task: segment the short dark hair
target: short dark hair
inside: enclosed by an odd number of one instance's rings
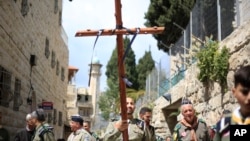
[[[151,112],[152,114],[152,109],[151,109],[147,107],[142,107],[140,110],[139,114],[145,114],[147,112]]]
[[[91,124],[90,121],[85,121],[84,119],[83,123],[87,123],[90,127]]]
[[[34,118],[36,118],[38,121],[43,122],[46,120],[46,114],[42,108],[40,108],[36,110],[31,113],[31,117]]]
[[[244,87],[246,87],[250,88],[250,65],[246,65],[248,66],[245,66],[236,71],[234,75],[234,83],[235,87],[239,84],[240,84]]]

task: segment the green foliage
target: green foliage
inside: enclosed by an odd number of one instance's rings
[[[212,41],[211,39],[212,37],[208,38],[206,38],[205,45],[197,54],[198,63],[197,65],[200,70],[200,72],[198,75],[198,79],[202,82],[208,84],[209,81],[219,82],[221,85],[221,86],[225,86],[227,82],[226,83],[226,79],[228,71],[229,61],[228,63],[229,55],[229,50],[224,46],[220,51],[219,48],[219,43],[216,41]]]
[[[112,53],[112,55],[109,61],[108,62],[106,69],[107,83],[108,88],[107,88],[105,93],[101,96],[98,102],[100,110],[102,111],[102,115],[104,119],[108,120],[110,117],[109,118],[110,113],[114,113],[116,115],[119,113],[120,109],[120,96],[119,87],[118,68],[118,61],[117,48],[115,48]],[[138,88],[138,84],[137,79],[138,75],[136,70],[136,66],[135,55],[132,49],[132,47],[127,54],[125,60],[125,71],[127,79],[133,83],[132,87],[130,89],[131,93],[135,93],[136,92]],[[126,51],[126,49],[129,43],[130,43],[130,39],[126,37],[124,40],[124,51]]]
[[[136,61],[134,52],[131,47],[130,49],[126,56],[125,61],[125,67],[126,77],[129,78],[127,79],[133,83],[133,84],[131,88],[137,90],[138,90],[138,86],[139,87],[137,79],[138,75],[136,68]],[[125,50],[127,49],[129,42],[130,44],[130,39],[126,37],[125,36],[124,43]]]
[[[110,113],[114,112],[112,111],[117,111],[116,107],[114,107],[115,101],[115,97],[112,97],[110,94],[110,93],[105,92],[104,94],[99,97],[99,101],[98,102],[99,108],[102,112],[102,117],[106,120],[110,119],[109,118]],[[117,93],[116,95],[118,95]]]
[[[229,57],[229,50],[224,46],[221,51],[220,53],[216,54],[214,61],[214,69],[215,67],[214,71],[215,75],[214,80],[218,81],[220,84],[225,85],[226,85],[227,81],[226,77],[228,73],[229,61],[228,63]]]
[[[146,21],[145,25],[148,27],[159,26],[163,26],[165,27],[165,31],[161,34],[157,34],[153,35],[158,42],[158,48],[163,50],[167,53],[169,49],[162,46],[159,42],[161,41],[167,45],[171,45],[171,44],[176,42],[181,36],[182,34],[182,30],[175,26],[173,23],[177,23],[179,25],[184,28],[186,27],[189,21],[190,16],[190,12],[192,9],[196,1],[194,0],[151,0],[147,13],[145,13],[145,17]]]
[[[145,90],[146,80],[147,77],[153,69],[155,67],[153,57],[152,59],[151,51],[148,52],[146,51],[143,57],[139,59],[139,62],[137,66],[138,77],[139,89]]]

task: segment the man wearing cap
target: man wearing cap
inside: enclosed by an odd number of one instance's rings
[[[144,125],[143,121],[139,120],[140,119],[133,118],[133,113],[135,109],[135,104],[133,99],[129,97],[126,98],[127,106],[127,116],[128,120],[122,120],[110,122],[108,126],[104,135],[104,141],[122,141],[123,139],[122,132],[126,130],[128,130],[128,136],[129,136],[128,140],[131,141],[144,141],[143,139],[145,134],[143,129],[144,129],[143,125]]]
[[[187,99],[183,99],[181,104],[181,114],[183,115],[183,119],[180,120],[176,125],[174,129],[173,138],[174,141],[210,141],[208,130],[208,128],[206,124],[202,119],[198,119],[195,114],[195,111],[191,102]]]
[[[34,111],[31,114],[31,119],[32,123],[34,123],[36,127],[35,129],[35,133],[33,137],[33,140],[31,141],[55,141],[54,135],[52,129],[53,131],[53,126],[52,128],[49,124],[45,123],[46,118],[44,117],[46,117],[45,113],[43,109],[38,109]]]
[[[85,130],[83,128],[83,120],[81,116],[77,115],[75,116],[71,116],[71,120],[70,125],[72,133],[69,136],[67,141],[94,141],[93,137]]]

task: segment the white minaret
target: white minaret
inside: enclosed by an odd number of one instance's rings
[[[100,83],[101,69],[102,65],[97,57],[94,57],[92,61],[92,64],[89,65],[92,65],[91,75],[90,80],[89,93],[92,97],[93,113],[92,118],[91,116],[92,120],[92,124],[94,124],[94,120],[97,114],[98,110],[97,111],[98,107],[98,103],[97,103],[99,99],[100,93]]]

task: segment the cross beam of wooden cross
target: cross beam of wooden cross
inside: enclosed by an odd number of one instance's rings
[[[136,33],[136,32],[138,28],[134,28],[128,29],[123,28],[121,7],[121,0],[115,0],[115,9],[116,25],[116,29],[104,29],[102,32],[100,36],[111,35],[117,35],[117,47],[118,61],[118,65],[119,85],[120,94],[121,114],[121,119],[123,120],[127,120],[126,93],[126,85],[123,79],[125,76],[125,69],[123,59],[124,54],[123,35],[127,35],[129,34]],[[163,32],[164,31],[164,27],[151,27],[147,28],[140,28],[139,32],[136,34],[159,34]],[[96,36],[98,35],[100,30],[91,30],[90,29],[86,30],[78,31],[75,35],[76,37],[85,36]],[[126,129],[123,133],[123,141],[128,141],[128,132]]]

